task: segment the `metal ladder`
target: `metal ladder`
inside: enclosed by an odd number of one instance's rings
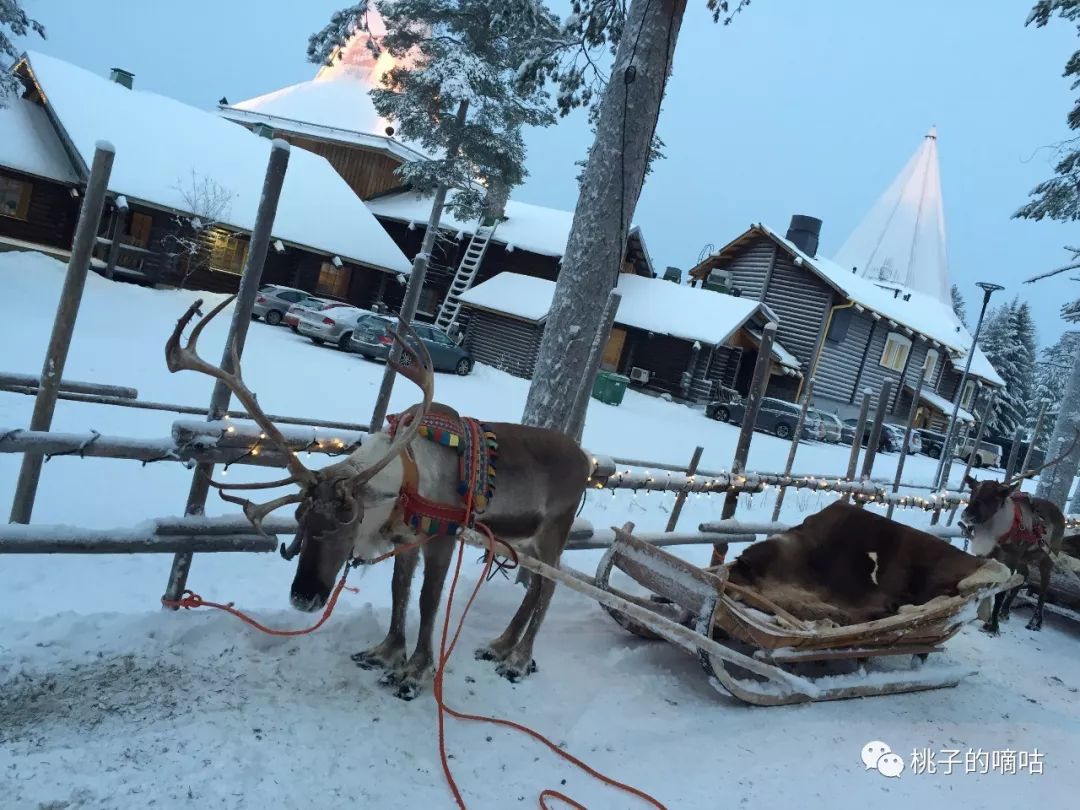
[[[459,296],[470,288],[476,276],[491,239],[498,224],[491,226],[480,225],[472,236],[444,300],[441,305],[436,318],[436,325],[444,331],[449,330],[458,317],[461,306]]]

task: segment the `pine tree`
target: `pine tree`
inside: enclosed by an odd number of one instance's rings
[[[966,303],[957,285],[952,283],[950,290],[952,307],[954,312],[962,324],[967,328],[968,326],[966,311]]]
[[[25,36],[32,31],[45,39],[45,29],[41,23],[29,17],[21,7],[21,0],[0,0],[0,107],[6,106],[6,98],[21,91],[21,84],[17,78],[10,73],[10,66],[20,57],[20,50],[16,48],[13,39]]]
[[[308,60],[326,64],[354,37],[364,37],[374,54],[384,49],[395,58],[395,65],[383,78],[383,87],[371,90],[372,101],[379,114],[393,122],[401,139],[420,145],[432,157],[403,164],[396,171],[416,192],[432,194],[432,207],[421,250],[415,257],[400,313],[401,321],[410,322],[415,313],[445,206],[465,220],[478,218],[484,211],[484,191],[477,178],[505,194],[526,177],[522,126],[548,126],[556,120],[539,74],[522,68],[543,42],[553,41],[559,33],[558,20],[540,0],[380,0],[370,3],[365,0],[333,14],[330,23],[309,39]],[[381,428],[394,378],[393,368],[388,364],[372,421],[372,429]],[[371,35],[367,16],[373,7],[381,16],[387,33],[378,39]],[[395,345],[390,359],[398,360],[401,350]]]
[[[979,345],[1006,384],[996,399],[995,410],[989,429],[993,434],[1011,436],[1018,426],[1026,424],[1034,386],[1033,376],[1035,356],[1034,330],[1027,305],[1014,300],[1011,304],[1004,304],[992,311],[983,324]]]
[[[1054,427],[1057,416],[1060,411],[1065,387],[1074,358],[1080,354],[1080,332],[1065,332],[1054,345],[1042,349],[1041,360],[1036,364],[1034,392],[1032,398],[1032,407],[1029,413],[1029,428],[1033,430],[1041,403],[1046,401],[1047,408],[1039,433],[1032,438],[1036,447],[1046,447]]]
[[[576,433],[573,414],[578,392],[593,381],[585,378],[591,347],[596,343],[608,295],[615,285],[625,252],[627,234],[656,145],[655,131],[687,0],[630,0],[628,7],[624,0],[572,0],[572,13],[562,28],[570,46],[542,50],[524,70],[526,74],[553,79],[558,85],[557,102],[561,112],[601,100],[593,117],[596,135],[580,180],[580,193],[522,419],[526,423]],[[715,22],[723,17],[725,24],[748,3],[743,0],[730,12],[727,0],[706,0]],[[605,82],[593,54],[605,47],[615,53],[610,82]]]

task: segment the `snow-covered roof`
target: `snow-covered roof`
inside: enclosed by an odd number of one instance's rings
[[[9,97],[6,107],[0,107],[0,166],[9,167],[17,171],[67,184],[77,185],[79,179],[44,109],[30,101],[15,97]]]
[[[937,144],[937,130],[933,127],[924,138],[919,148],[892,183],[877,201],[835,254],[835,261],[842,267],[857,267],[859,275],[871,279],[889,280],[947,303],[950,299],[948,280],[946,238]]]
[[[115,146],[116,156],[108,189],[160,208],[191,212],[182,187],[194,176],[212,179],[234,195],[229,211],[217,219],[224,224],[247,232],[253,228],[272,142],[215,115],[159,95],[127,88],[60,60],[34,52],[26,54],[29,67],[53,113],[85,164],[91,164],[96,142],[106,139]],[[291,152],[272,237],[369,266],[408,274],[411,264],[371,213],[324,157],[296,148]]]
[[[924,387],[920,393],[920,400],[930,405],[939,411],[946,415],[952,415],[953,403],[940,395]],[[959,409],[957,418],[961,421],[972,423],[975,421],[973,415],[962,408]],[[909,391],[914,391],[914,386],[909,384],[905,386]]]
[[[804,265],[809,267],[842,294],[863,307],[944,345],[962,357],[971,345],[971,336],[959,320],[949,304],[935,297],[895,283],[880,282],[862,276],[822,256],[811,257],[777,232],[763,225],[758,227],[787,248]],[[982,351],[977,348],[972,364],[971,373],[997,386],[1003,386],[1005,382],[991,364]]]
[[[711,291],[695,289],[668,281],[625,273],[619,276],[617,290],[621,295],[621,302],[614,321],[620,325],[709,345],[723,344],[757,312],[769,313],[759,302]],[[549,313],[556,282],[509,272],[503,272],[461,294],[460,300],[468,306],[495,311],[534,322],[543,321]],[[778,358],[794,359],[780,346],[777,352]]]

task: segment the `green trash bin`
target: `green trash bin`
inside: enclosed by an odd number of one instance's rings
[[[596,376],[591,396],[606,404],[618,406],[622,403],[627,386],[630,382],[629,378],[613,372],[601,371]]]

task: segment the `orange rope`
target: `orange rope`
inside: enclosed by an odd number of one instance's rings
[[[346,589],[353,593],[358,593],[359,589],[346,585],[347,577],[352,565],[347,563],[344,571],[324,609],[323,614],[315,624],[308,628],[295,630],[278,630],[268,627],[236,608],[230,603],[225,604],[209,601],[191,590],[185,590],[179,600],[161,599],[162,605],[173,609],[191,609],[201,607],[211,607],[233,615],[254,628],[269,635],[290,637],[306,635],[315,631],[328,621],[336,605],[342,591]],[[431,538],[424,538],[419,541],[395,547],[390,551],[362,564],[372,565],[429,542]]]
[[[458,719],[490,723],[514,729],[523,733],[542,743],[552,751],[594,778],[606,784],[638,797],[658,810],[666,810],[665,805],[646,793],[602,774],[574,756],[564,751],[540,733],[521,724],[509,720],[460,712],[446,705],[444,698],[444,675],[445,667],[462,631],[465,619],[494,561],[495,540],[489,529],[483,523],[476,523],[477,528],[488,538],[489,552],[483,573],[478,579],[467,601],[453,636],[447,647],[447,639],[449,635],[451,610],[464,554],[465,540],[460,540],[458,558],[448,594],[441,640],[439,663],[434,676],[433,691],[438,710],[439,748],[443,772],[459,808],[465,810],[466,806],[450,769],[445,744],[445,713]],[[577,810],[587,810],[584,806],[555,790],[545,789],[538,796],[538,806],[544,810],[552,810],[545,798],[559,799]]]

